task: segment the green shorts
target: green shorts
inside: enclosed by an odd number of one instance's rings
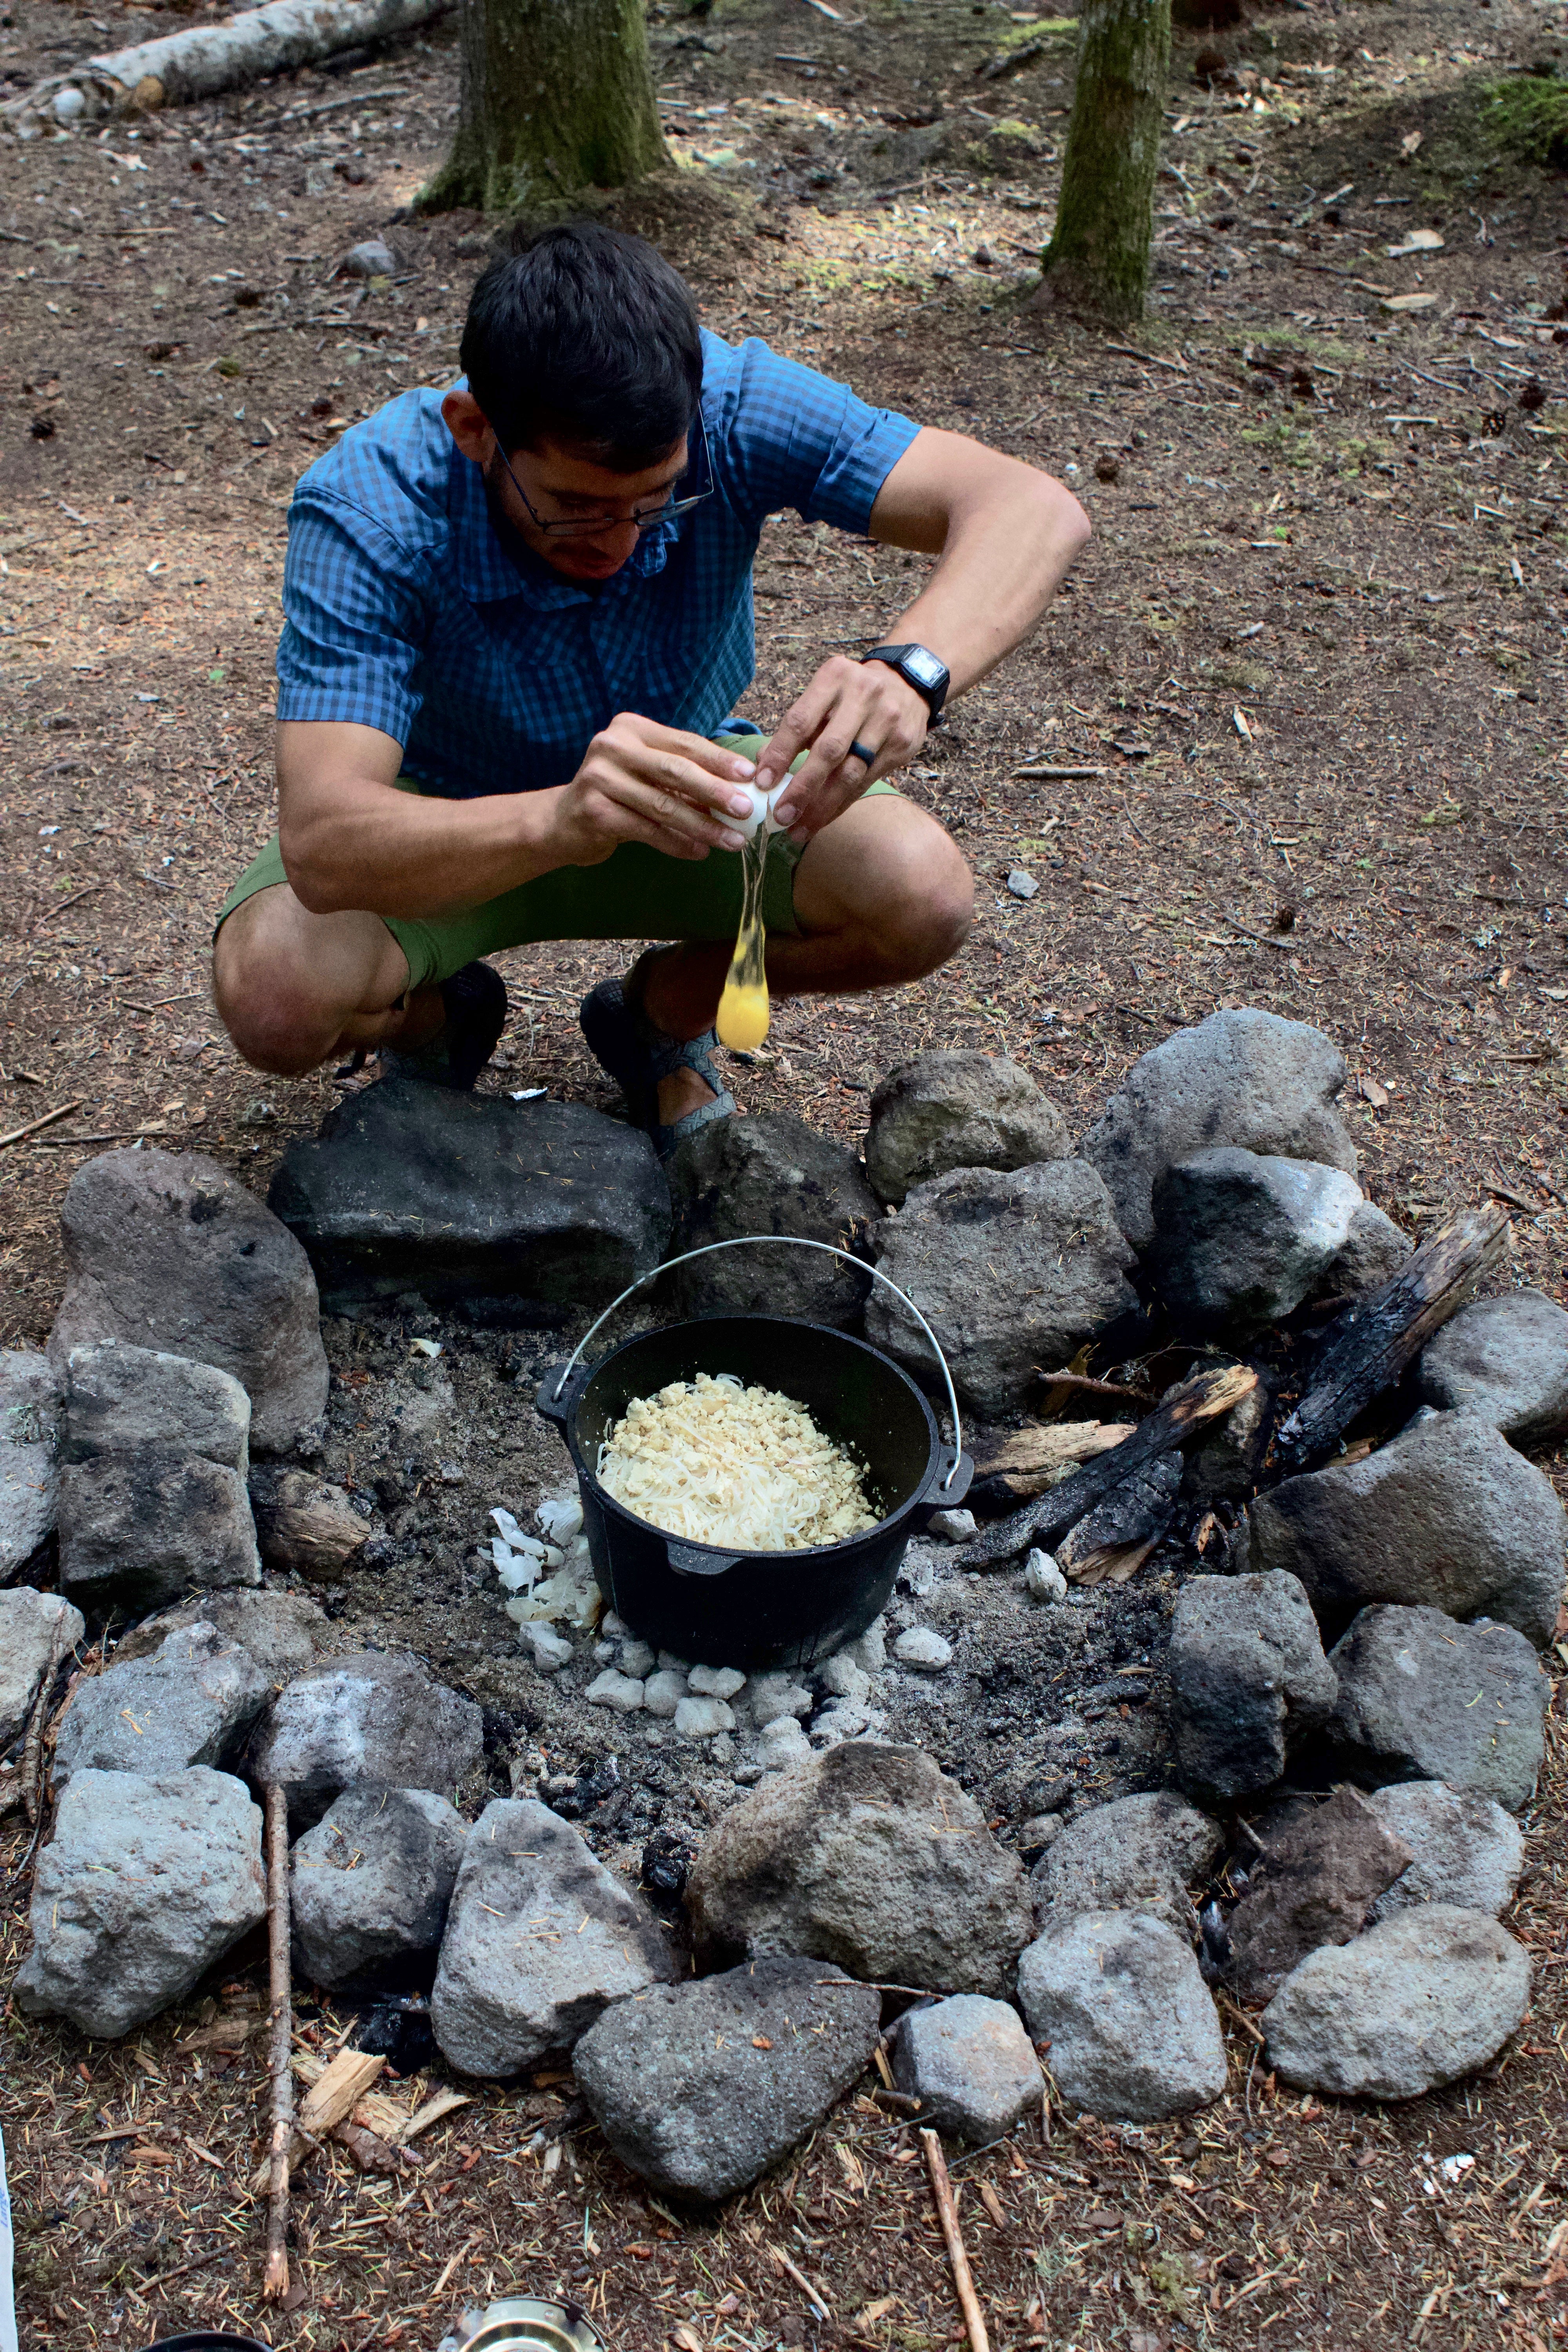
[[[409,988],[442,981],[473,961],[523,944],[573,940],[727,940],[734,937],[742,908],[742,860],[739,853],[713,850],[700,862],[668,857],[644,844],[627,842],[598,866],[559,868],[476,907],[423,919],[382,917],[407,960]],[[769,932],[797,933],[793,887],[801,849],[782,835],[773,842],[764,874],[763,918]],[[235,884],[219,911],[215,930],[247,899],[288,879],[276,834]],[[714,740],[754,760],[766,740],[759,735],[723,735]],[[892,785],[879,782],[868,788],[870,794],[892,793]],[[402,777],[398,788],[420,793],[416,780]]]

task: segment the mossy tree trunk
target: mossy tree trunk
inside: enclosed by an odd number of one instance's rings
[[[1147,290],[1154,191],[1170,58],[1172,0],[1085,0],[1079,17],[1076,84],[1055,231],[1041,260],[1052,293],[1110,323],[1123,324],[1142,316]]]
[[[461,92],[458,125],[449,160],[418,200],[424,212],[470,205],[486,211],[550,212],[583,190],[622,186],[670,160],[660,131],[642,0],[463,0]]]

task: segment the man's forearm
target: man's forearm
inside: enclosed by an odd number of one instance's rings
[[[1072,494],[1047,478],[1036,476],[1026,499],[978,502],[953,516],[939,562],[918,599],[887,628],[888,640],[925,644],[947,664],[954,695],[981,679],[1031,633],[1090,533],[1088,522]]]
[[[562,789],[458,801],[413,794],[375,782],[351,778],[336,780],[331,795],[312,795],[308,806],[291,809],[285,793],[279,832],[284,865],[296,897],[311,913],[327,914],[351,909],[409,919],[437,916],[498,897],[565,863],[552,837],[552,819]]]

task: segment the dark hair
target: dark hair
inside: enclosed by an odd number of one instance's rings
[[[552,226],[521,237],[512,251],[489,264],[472,291],[459,357],[471,391],[508,455],[548,436],[587,453],[617,472],[636,472],[661,459],[687,433],[698,410],[703,373],[700,332],[692,297],[675,269],[646,241],[587,220]]]

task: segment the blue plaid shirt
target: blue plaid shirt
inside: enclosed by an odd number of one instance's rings
[[[381,730],[405,747],[404,770],[439,795],[458,798],[554,786],[574,774],[590,738],[623,709],[702,735],[716,731],[752,678],[755,661],[751,571],[763,519],[781,508],[863,533],[879,488],[919,430],[908,418],[867,405],[846,388],[749,339],[736,350],[704,331],[703,412],[716,491],[686,515],[646,532],[625,568],[592,591],[569,583],[523,549],[514,562],[492,528],[479,467],[459,453],[441,416],[438,390],[405,393],[350,432],[300,478],[290,509],[278,666],[279,719],[353,721]]]

